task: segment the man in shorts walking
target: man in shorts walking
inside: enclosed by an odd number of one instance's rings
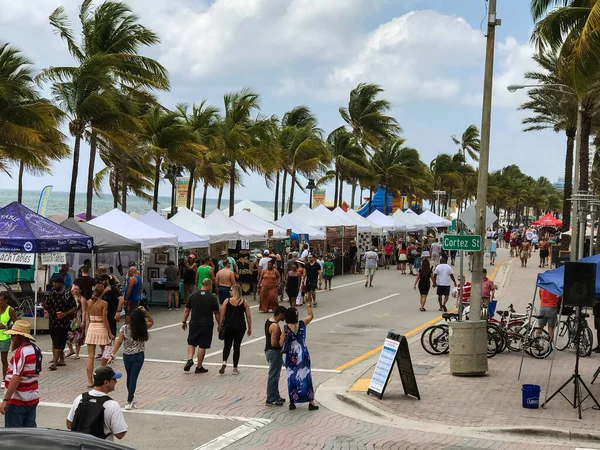
[[[447,264],[447,258],[443,257],[441,260],[439,265],[434,269],[434,279],[433,286],[437,287],[437,291],[439,306],[439,311],[447,311],[446,303],[448,302],[450,291],[450,282],[452,281],[456,288],[457,284],[451,266]]]
[[[434,268],[438,265],[439,265],[442,252],[442,244],[439,243],[439,239],[435,237],[435,241],[431,244],[431,264]]]
[[[180,275],[179,270],[176,266],[174,260],[169,260],[167,268],[163,271],[166,279],[165,287],[167,291],[167,310],[171,312],[172,298],[175,305],[175,310],[178,311],[179,309],[180,297],[179,298]]]
[[[372,247],[370,251],[366,252],[364,257],[365,261],[365,287],[372,287],[372,283],[375,273],[379,256],[376,252],[376,248]]]
[[[194,373],[205,373],[209,371],[202,366],[206,351],[211,347],[214,323],[213,318],[219,325],[220,321],[219,303],[216,297],[212,293],[212,281],[206,278],[202,283],[202,289],[190,295],[186,304],[182,325],[182,329],[186,331],[188,318],[191,315],[189,326],[188,343],[188,360],[184,367],[184,371],[188,372],[191,368],[193,364],[193,359],[196,347],[198,347],[198,356],[197,367]]]
[[[323,265],[323,271],[324,273],[323,278],[325,281],[325,290],[331,290],[331,287],[332,279],[334,275],[334,264],[332,261],[332,256],[328,255]]]

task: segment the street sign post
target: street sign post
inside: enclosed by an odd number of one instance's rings
[[[481,242],[482,241],[481,236],[477,235],[445,235],[443,241],[443,248],[447,250],[451,250],[466,251],[476,252],[481,251],[482,247]]]

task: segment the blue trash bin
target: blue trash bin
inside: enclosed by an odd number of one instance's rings
[[[539,385],[528,384],[524,384],[522,387],[522,407],[529,409],[537,409],[539,406],[539,401],[540,393],[541,389]]]

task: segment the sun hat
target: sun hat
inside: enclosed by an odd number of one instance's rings
[[[9,335],[20,335],[25,337],[31,341],[35,341],[35,338],[30,334],[31,328],[29,322],[25,320],[18,320],[13,323],[12,329],[4,331],[4,334]]]
[[[109,366],[102,366],[94,369],[93,377],[95,382],[101,382],[108,381],[112,379],[118,379],[122,377],[122,372],[116,372]]]
[[[52,275],[49,281],[50,283],[57,282],[64,283],[64,276],[61,274],[57,272]]]
[[[224,256],[228,255],[228,252],[227,251],[223,251],[219,254],[222,256]]]

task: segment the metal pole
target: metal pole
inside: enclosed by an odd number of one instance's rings
[[[458,294],[458,321],[462,321],[463,307],[463,295],[464,285],[463,281],[464,265],[464,251],[460,251],[460,272],[459,276],[460,282],[460,286]]]
[[[578,247],[578,259],[583,258],[584,254],[584,249],[586,230],[587,220],[587,216],[586,212],[585,207],[581,207],[579,211],[580,217],[579,226],[579,230],[578,243],[577,241]]]
[[[578,106],[576,137],[574,161],[574,167],[573,190],[575,194],[579,194],[580,164],[581,142],[581,132],[583,108],[580,100]],[[577,259],[578,230],[578,212],[579,206],[577,200],[572,203],[572,228],[570,261],[576,261]]]
[[[593,204],[595,205],[591,205],[591,228],[590,247],[589,256],[593,256],[595,252],[594,238],[595,226],[595,221],[597,209],[597,205]]]
[[[483,97],[480,154],[479,155],[479,164],[476,211],[475,234],[485,239],[487,194],[488,186],[488,174],[490,143],[493,76],[495,33],[495,28],[499,25],[496,15],[496,0],[489,0],[489,10],[485,69]],[[470,315],[472,320],[480,320],[482,305],[481,293],[482,289],[482,275],[484,259],[483,249],[478,252],[473,252],[473,265]]]

